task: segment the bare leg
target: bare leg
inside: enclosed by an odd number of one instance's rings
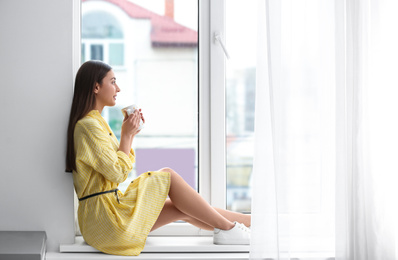
[[[244,214],[223,209],[217,208],[214,209],[219,212],[222,215],[229,220],[233,222],[236,221],[240,223],[243,223],[245,226],[250,227],[251,225],[251,215],[249,214]]]
[[[160,227],[179,220],[182,220],[191,224],[201,229],[206,230],[213,231],[214,227],[200,221],[182,212],[176,208],[170,199],[167,199],[163,208],[158,218],[151,231],[155,230]],[[251,224],[251,215],[239,213],[217,208],[213,208],[226,218],[232,222],[236,221],[244,224],[249,227]]]
[[[181,176],[180,176],[170,168],[164,168],[159,171],[169,172],[171,177],[171,181],[169,193],[169,196],[176,209],[177,209],[186,215],[191,217],[193,219],[197,219],[199,223],[203,223],[212,228],[218,228],[224,230],[228,230],[234,227],[234,223],[226,218],[217,211],[211,206],[193,189],[185,182]],[[170,217],[163,217],[163,213],[167,213],[174,212],[169,209],[165,208],[165,212],[161,213],[158,220],[155,224],[155,228],[163,223],[167,222],[167,221],[177,217],[177,213]]]
[[[179,220],[182,220],[191,224],[201,229],[206,230],[213,231],[214,227],[200,221],[178,210],[170,199],[167,199],[163,208],[156,222],[152,228],[151,231],[155,230],[160,227]],[[247,226],[251,226],[251,215],[247,214],[243,214],[222,209],[213,208],[226,218],[232,222],[236,221],[244,224]]]
[[[182,220],[191,224],[199,228],[206,230],[213,230],[214,228],[188,215],[187,215],[176,208],[170,199],[167,199],[163,208],[156,222],[152,228],[151,231],[155,230],[160,227],[178,220]]]

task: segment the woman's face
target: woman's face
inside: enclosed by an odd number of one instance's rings
[[[107,74],[103,79],[101,84],[96,84],[94,91],[96,95],[96,107],[101,109],[101,111],[104,106],[114,106],[116,103],[116,99],[117,93],[121,91],[116,83],[116,78],[112,69]]]

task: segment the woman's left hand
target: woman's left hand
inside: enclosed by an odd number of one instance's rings
[[[141,113],[141,109],[139,109],[137,119],[139,116],[140,120],[138,120],[138,125],[140,125],[140,121],[141,119],[144,125],[145,123],[145,119],[142,112]],[[138,135],[136,134],[140,133],[141,130],[137,130],[133,136]]]
[[[141,118],[141,119],[145,125],[145,119],[142,112],[141,113],[141,109],[139,109],[140,114]]]

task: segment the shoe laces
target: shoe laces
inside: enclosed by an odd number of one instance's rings
[[[240,223],[236,223],[236,226],[240,229],[241,229],[246,232],[251,233],[251,229],[245,226],[244,224]]]

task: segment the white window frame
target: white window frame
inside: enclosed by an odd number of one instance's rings
[[[223,36],[225,25],[225,0],[219,0],[215,1],[207,0],[198,0],[199,4],[199,42],[198,46],[199,54],[199,158],[199,192],[212,206],[224,209],[226,209],[226,150],[225,109],[225,55],[219,43],[215,41],[214,36],[216,32]],[[73,61],[73,81],[81,63],[81,0],[73,0]],[[149,235],[154,236],[202,236],[212,235],[212,232],[201,230],[187,223],[172,223],[156,230]],[[89,54],[86,48],[86,55],[90,55]]]
[[[210,29],[208,42],[210,43],[210,62],[209,66],[210,72],[210,105],[211,111],[210,115],[211,143],[210,149],[211,159],[211,177],[210,184],[211,204],[216,207],[226,209],[226,115],[225,77],[226,73],[225,54],[221,45],[215,39],[215,35],[219,34],[223,39],[225,34],[225,0],[218,0],[216,1],[211,1],[210,10]]]

